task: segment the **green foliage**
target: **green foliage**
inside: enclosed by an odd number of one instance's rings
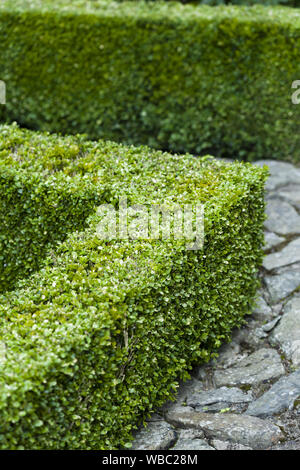
[[[95,201],[101,201],[101,194],[90,193],[88,187],[75,179],[68,179],[60,177],[49,178],[46,182],[40,181],[38,175],[31,172],[20,172],[10,169],[0,170],[0,188],[1,194],[0,203],[1,217],[0,240],[0,262],[3,267],[0,271],[0,291],[13,288],[15,281],[26,276],[38,268],[46,252],[60,240],[64,239],[67,232],[75,226],[83,229],[87,216],[95,206]]]
[[[179,152],[204,153],[250,160],[265,158],[299,161],[299,138],[300,107],[291,103],[291,83],[300,77],[299,47],[300,21],[296,10],[283,7],[218,7],[182,5],[174,2],[131,2],[60,0],[56,2],[32,0],[4,0],[0,6],[0,77],[7,83],[7,103],[2,114],[2,120],[15,120],[25,127],[65,133],[86,133],[91,138],[103,138],[130,144],[144,144],[157,148]]]
[[[25,247],[15,255],[23,273],[28,273],[28,249],[32,252],[30,269],[34,269],[44,255],[40,270],[17,284],[14,291],[7,291],[0,296],[0,449],[112,449],[128,445],[132,429],[166,400],[172,397],[180,378],[185,379],[192,363],[210,360],[222,342],[229,339],[232,328],[240,325],[252,302],[258,283],[255,273],[262,258],[265,169],[242,163],[226,164],[210,157],[202,158],[166,154],[145,148],[126,147],[108,142],[89,142],[79,137],[67,138],[34,133],[6,126],[1,128],[0,175],[1,182],[0,202],[5,209],[6,226],[1,228],[1,240],[13,240],[17,233],[12,218],[22,222],[22,235],[18,233],[20,245]],[[103,200],[116,206],[119,196],[127,196],[128,204],[145,203],[205,203],[205,242],[202,250],[187,250],[183,240],[102,240],[95,234],[100,215],[96,215],[96,205]],[[27,241],[31,239],[43,249],[38,255]],[[37,229],[45,226],[49,236],[40,235]],[[10,270],[10,276],[20,277],[20,271]],[[7,244],[7,257],[14,248]],[[84,203],[87,210],[81,223]],[[61,241],[64,228],[66,239]]]

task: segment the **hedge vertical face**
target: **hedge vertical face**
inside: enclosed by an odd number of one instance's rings
[[[300,25],[297,11],[291,9],[254,7],[246,10],[238,7],[201,7],[177,4],[150,2],[148,7],[144,2],[122,2],[118,4],[106,0],[93,2],[61,0],[57,2],[20,1],[4,0],[0,7],[0,79],[6,83],[6,103],[1,119],[14,120],[31,128],[70,133],[84,132],[92,138],[103,138],[133,144],[143,144],[174,151],[198,153],[211,152],[215,155],[235,156],[247,161],[259,158],[291,159],[298,162],[300,107],[291,102],[291,84],[300,77],[300,65],[298,49]]]
[[[102,142],[89,142],[77,136],[65,138],[22,131],[15,126],[0,128],[0,202],[5,218],[0,234],[4,250],[1,260],[1,281],[7,281],[3,289],[16,289],[0,294],[0,343],[1,351],[0,374],[0,449],[115,449],[128,443],[134,425],[171,396],[179,378],[185,378],[188,370],[195,361],[207,361],[224,340],[229,339],[232,328],[240,325],[251,303],[258,284],[255,274],[262,257],[265,170],[249,164],[236,163],[228,166],[209,157],[201,159]],[[104,203],[117,208],[119,199],[125,197],[129,205],[178,204],[200,203],[205,209],[205,243],[200,250],[188,250],[182,239],[124,239],[102,240],[96,231],[101,217],[96,209]],[[17,278],[26,276],[40,268],[28,278],[17,282]]]

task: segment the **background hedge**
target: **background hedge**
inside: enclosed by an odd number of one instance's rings
[[[172,396],[179,378],[186,378],[188,370],[195,361],[206,361],[213,355],[222,342],[229,339],[232,328],[241,324],[251,305],[258,283],[255,274],[262,257],[265,169],[247,164],[237,163],[230,165],[208,158],[197,159],[188,155],[182,156],[102,142],[93,143],[75,138],[57,138],[56,153],[53,136],[39,135],[8,126],[0,128],[2,136],[0,159],[2,176],[8,166],[14,178],[11,198],[1,190],[0,201],[6,208],[5,218],[24,213],[23,236],[25,241],[36,228],[36,221],[41,213],[49,234],[41,242],[42,248],[53,241],[51,231],[56,230],[59,222],[66,230],[73,230],[42,260],[42,268],[25,280],[17,282],[16,290],[0,294],[0,449],[112,449],[128,445],[132,429],[159,405]],[[93,196],[96,203],[99,195],[109,203],[116,205],[119,196],[128,196],[128,203],[205,203],[205,242],[203,250],[188,251],[183,240],[99,240],[95,230],[100,218],[89,208]],[[31,189],[26,186],[27,197],[16,198],[17,176],[26,173],[31,166],[40,179],[31,186],[35,212],[26,211]],[[72,211],[74,194],[82,194],[89,181],[88,215],[84,231]],[[60,195],[62,178],[72,178],[73,183],[61,194],[67,209],[65,219],[59,208],[57,221],[53,216],[54,212],[38,202],[38,197],[50,202]],[[6,239],[13,239],[16,227],[7,223]],[[47,146],[53,157],[51,168],[45,155]],[[80,202],[78,212],[83,211]]]
[[[144,144],[173,151],[199,153],[208,152],[218,156],[228,156],[251,160],[258,158],[276,158],[299,161],[299,137],[300,107],[291,103],[291,82],[300,78],[299,42],[300,38],[300,20],[296,10],[283,7],[224,7],[192,6],[166,2],[160,3],[129,2],[121,3],[106,0],[88,1],[59,0],[55,2],[31,0],[4,0],[0,6],[0,78],[7,83],[7,102],[1,119],[14,120],[27,127],[66,133],[86,133],[92,138],[104,138],[132,144]]]

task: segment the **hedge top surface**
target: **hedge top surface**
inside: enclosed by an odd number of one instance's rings
[[[223,161],[219,161],[209,156],[200,158],[189,155],[175,155],[142,147],[125,146],[111,142],[99,141],[95,142],[86,140],[83,136],[69,136],[65,137],[23,130],[14,125],[0,126],[0,177],[2,209],[5,219],[1,232],[1,251],[0,260],[5,268],[1,275],[3,291],[13,287],[14,283],[40,266],[45,254],[38,245],[49,242],[57,243],[54,233],[63,240],[69,231],[82,230],[82,225],[88,216],[96,212],[96,204],[112,204],[117,208],[121,199],[125,197],[128,205],[136,204],[153,205],[158,204],[168,210],[176,205],[193,204],[205,204],[207,218],[206,230],[221,213],[226,214],[235,202],[242,199],[246,200],[261,175],[258,167],[238,162],[229,165]],[[15,230],[15,219],[22,225],[19,232],[11,236],[10,230]],[[64,224],[63,217],[72,206],[72,210]],[[66,233],[66,221],[69,228]],[[62,221],[57,225],[60,216]],[[38,253],[42,254],[36,259]]]
[[[295,24],[300,24],[300,14],[299,10],[293,8],[280,6],[260,5],[247,6],[225,5],[216,6],[202,5],[189,5],[176,2],[167,2],[161,1],[150,3],[145,1],[133,2],[121,2],[110,0],[97,0],[93,1],[77,0],[57,0],[54,2],[50,0],[2,0],[0,7],[0,11],[33,12],[54,12],[78,14],[89,14],[114,17],[128,17],[145,19],[148,17],[153,21],[165,18],[178,21],[196,21],[199,19],[207,18],[207,20],[220,21],[228,19],[235,20],[238,16],[239,20],[263,22],[279,22]]]
[[[85,140],[84,136],[59,136],[55,134],[39,133],[22,129],[15,125],[1,125],[0,130],[0,171],[20,171],[27,178],[27,172],[34,173],[38,179],[57,178],[62,181],[77,181],[79,185],[95,185],[95,193],[100,184],[106,186],[110,197],[109,202],[117,202],[118,198],[126,196],[131,203],[142,203],[177,202],[188,203],[196,201],[204,203],[212,199],[218,198],[234,189],[234,193],[241,193],[246,186],[249,175],[255,178],[260,171],[250,164],[236,162],[231,165],[208,156],[200,158],[189,155],[179,155],[153,150],[144,146],[137,147],[118,144],[111,142]]]

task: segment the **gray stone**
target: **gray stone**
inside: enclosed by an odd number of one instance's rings
[[[275,199],[269,199],[267,202],[266,209],[267,219],[263,225],[270,231],[283,235],[296,234],[300,234],[300,217],[294,207],[287,202],[277,198]]]
[[[187,399],[187,405],[194,407],[209,405],[220,402],[235,403],[246,403],[251,402],[253,398],[251,393],[244,393],[238,388],[230,387],[232,388],[225,387],[221,387],[221,388],[204,391],[194,394]]]
[[[204,439],[205,437],[204,433],[202,430],[198,429],[194,429],[190,428],[192,429],[185,429],[177,430],[178,438],[179,439],[185,440]]]
[[[216,370],[214,374],[214,379],[217,386],[227,385],[231,386],[252,385],[256,385],[270,381],[280,377],[285,371],[277,351],[270,349],[262,348],[252,354],[240,362],[237,367],[233,367],[225,370]]]
[[[150,422],[158,421],[162,421],[163,417],[163,415],[158,413],[154,413],[153,415],[152,413],[150,420],[149,418],[149,422],[152,421]]]
[[[172,447],[171,451],[184,450],[215,450],[215,448],[211,447],[205,440],[201,439],[195,439],[191,440],[187,439],[179,439],[174,447]]]
[[[204,438],[205,438],[204,433],[201,429],[182,429],[179,431],[177,430],[178,439],[175,445],[171,450],[211,450],[208,445]]]
[[[264,339],[267,335],[261,330],[261,323],[250,319],[247,325],[234,332],[232,338],[233,336],[234,341],[241,345],[244,348],[252,350],[253,349],[259,349],[264,347]],[[244,352],[238,357],[242,360],[249,355]],[[235,362],[235,367],[237,364]]]
[[[218,352],[219,356],[215,359],[212,361],[212,365],[216,365],[224,367],[228,367],[235,363],[239,360],[241,347],[235,342],[233,341],[230,343],[222,345]]]
[[[279,236],[272,232],[265,232],[265,240],[264,251],[267,251],[271,249],[272,248],[274,248],[279,245],[285,241],[285,238]]]
[[[142,429],[138,431],[133,442],[132,449],[135,450],[161,450],[168,449],[175,442],[176,438],[176,434],[174,428],[169,424],[164,421],[154,421],[149,423],[147,427]]]
[[[267,323],[262,326],[262,330],[266,332],[269,332],[273,330],[280,320],[281,318],[280,314],[278,317],[277,317],[273,320]]]
[[[176,400],[174,401],[169,400],[161,407],[159,411],[164,414],[169,410],[173,409],[177,409],[179,407],[184,406],[185,403],[188,396],[194,392],[203,390],[203,386],[202,382],[194,378],[191,379],[184,382],[180,382],[177,392],[176,396]]]
[[[273,447],[272,450],[300,450],[300,440],[296,440],[298,441],[287,441],[283,443]]]
[[[270,303],[274,304],[290,295],[294,290],[300,286],[300,269],[298,270],[290,269],[280,274],[276,274],[272,276],[265,276],[264,278],[270,297]]]
[[[295,401],[293,407],[291,404],[290,409],[286,409],[278,415],[272,416],[271,419],[273,423],[279,427],[286,436],[287,440],[292,441],[300,439],[300,401],[299,399]]]
[[[289,186],[281,187],[277,192],[278,195],[294,205],[295,207],[300,208],[300,185],[287,185]]]
[[[271,423],[252,416],[242,415],[238,415],[230,413],[222,413],[214,414],[200,413],[195,411],[187,413],[169,413],[167,417],[170,423],[174,424],[176,427],[200,429],[204,431],[205,435],[208,439],[214,439],[236,443],[248,446],[254,449],[265,449],[277,443],[284,438],[280,429],[275,425]]]
[[[273,331],[270,337],[270,341],[275,345],[279,345],[282,350],[288,359],[291,360],[294,365],[300,365],[300,295],[297,294],[288,302],[284,308],[284,313],[278,326]]]
[[[291,242],[284,248],[280,251],[275,253],[271,253],[264,258],[263,265],[267,270],[273,270],[274,268],[278,268],[284,266],[290,265],[294,263],[300,262],[300,237]]]
[[[289,184],[300,184],[300,170],[296,169],[292,164],[286,162],[267,160],[261,160],[253,163],[260,166],[267,165],[269,169],[270,175],[267,181],[266,185],[266,189],[269,191],[273,190],[281,186],[285,186]]]
[[[264,329],[263,327],[257,327],[252,333],[253,337],[261,340],[268,337],[268,333]]]
[[[275,270],[276,274],[281,274],[292,271],[296,271],[299,272],[300,270],[300,262],[297,262],[290,265],[281,267],[280,267]]]
[[[207,373],[208,369],[206,363],[205,365],[195,366],[191,372],[192,376],[200,382],[204,383],[207,382],[207,377],[208,379]]]
[[[226,441],[222,441],[214,439],[213,441],[212,439],[211,445],[217,450],[253,450],[253,449],[247,446],[245,446],[241,444],[233,443]]]
[[[261,417],[265,417],[280,413],[287,409],[291,409],[294,405],[295,401],[300,397],[300,369],[295,372],[278,380],[269,390],[251,404],[249,406],[246,414],[249,415]]]
[[[272,305],[272,310],[275,317],[279,315],[282,311],[283,307],[283,303],[279,303],[275,305]]]
[[[179,401],[176,401],[172,402],[168,402],[165,404],[160,408],[160,412],[165,416],[167,412],[174,411],[179,412],[183,411],[184,412],[188,411],[192,411],[192,408],[178,402]]]
[[[194,408],[198,411],[205,412],[217,412],[228,408],[232,411],[238,411],[242,410],[245,405],[253,400],[252,392],[244,393],[240,389],[232,387],[233,388],[222,387],[220,388],[196,393],[187,398],[187,405]]]
[[[265,299],[261,296],[260,296],[257,301],[254,309],[252,313],[253,317],[256,319],[261,321],[270,320],[273,318],[273,313],[271,307],[266,303]]]

